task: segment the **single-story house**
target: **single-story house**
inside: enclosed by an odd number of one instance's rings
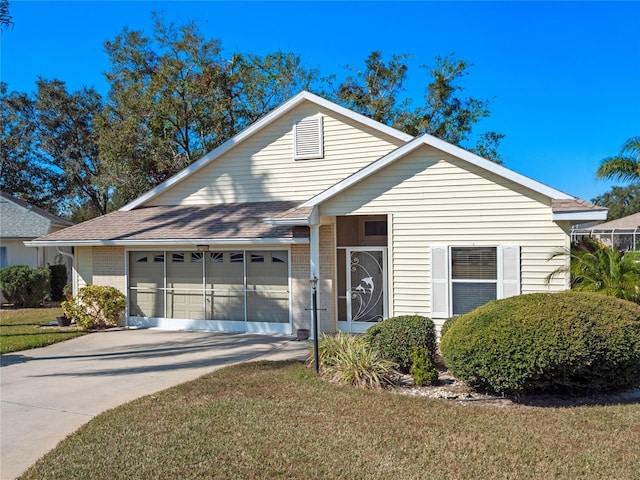
[[[586,227],[577,226],[571,230],[572,243],[578,243],[583,237],[589,237],[601,242],[606,245],[621,250],[640,250],[640,212],[638,212],[615,220]]]
[[[39,267],[45,267],[56,264],[65,264],[69,273],[71,272],[71,265],[70,258],[71,248],[67,246],[61,247],[61,251],[68,255],[60,254],[56,245],[28,248],[24,243],[45,235],[56,232],[73,225],[70,221],[50,213],[4,192],[0,192],[0,268],[18,265],[25,265],[32,268]],[[0,303],[4,301],[0,293]]]
[[[115,212],[39,238],[29,244],[35,246],[74,246],[74,289],[91,283],[114,285],[127,295],[126,323],[130,326],[291,334],[310,325],[311,278],[317,277],[320,330],[361,332],[384,318],[405,314],[423,314],[438,322],[494,299],[525,293],[563,290],[569,287],[569,277],[557,277],[548,285],[544,277],[568,260],[548,258],[560,247],[569,247],[571,224],[606,219],[606,209],[578,199],[426,134],[415,138],[307,92],[303,91],[175,176]]]

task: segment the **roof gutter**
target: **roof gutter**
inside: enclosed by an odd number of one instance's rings
[[[191,245],[195,246],[200,245],[240,245],[295,244],[309,244],[309,238],[301,237],[293,237],[291,238],[243,238],[221,239],[173,239],[151,240],[69,240],[52,241],[51,240],[24,242],[25,246],[32,247],[50,246],[52,247],[73,246],[78,247],[89,246],[160,246]]]

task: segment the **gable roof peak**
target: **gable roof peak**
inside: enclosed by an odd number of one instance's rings
[[[231,149],[295,108],[302,103],[306,101],[367,126],[375,130],[405,142],[412,140],[414,137],[394,128],[381,123],[321,97],[308,91],[304,90],[296,95],[255,122],[222,144],[167,180],[121,208],[120,211],[128,211],[140,207],[153,198],[159,195],[207,165]]]

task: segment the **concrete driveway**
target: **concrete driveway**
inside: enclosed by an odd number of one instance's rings
[[[127,402],[190,380],[221,367],[247,360],[304,358],[308,347],[306,342],[299,342],[284,336],[148,330],[121,330],[95,333],[51,346],[1,356],[0,463],[0,476],[3,480],[14,479],[68,435],[100,413]]]

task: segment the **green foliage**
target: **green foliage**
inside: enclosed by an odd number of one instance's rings
[[[368,389],[378,389],[393,382],[392,377],[397,374],[394,363],[381,357],[361,336],[355,336],[340,332],[335,335],[329,335],[323,334],[319,339],[319,363],[321,375],[340,385],[346,385]],[[312,348],[309,354],[308,362],[313,363],[314,353]]]
[[[71,300],[62,302],[61,306],[65,314],[68,318],[75,319],[78,326],[87,329],[94,329],[107,328],[116,326],[121,314],[123,313],[126,305],[126,300],[124,295],[114,287],[108,286],[89,285],[80,289],[75,297]]]
[[[521,394],[545,392],[580,393],[605,391],[628,388],[640,383],[640,306],[626,301],[594,293],[563,292],[552,294],[529,294],[491,302],[458,318],[441,339],[440,348],[447,366],[455,376],[473,387],[503,394]]]
[[[619,180],[625,182],[640,182],[640,136],[635,136],[628,139],[623,145],[618,155],[604,159],[601,164],[596,173],[597,177],[612,180]]]
[[[63,291],[65,286],[67,283],[67,270],[66,265],[62,264],[58,265],[51,265],[48,267],[50,271],[51,299],[54,301],[59,301],[63,299],[64,295]]]
[[[359,71],[352,68],[353,73],[337,86],[336,101],[357,112],[403,131],[414,136],[427,133],[453,144],[462,146],[469,139],[476,124],[490,115],[489,108],[490,100],[460,96],[464,88],[458,84],[468,73],[471,64],[463,60],[456,59],[452,56],[436,57],[435,65],[422,67],[428,71],[429,82],[426,86],[422,104],[416,107],[411,107],[413,101],[404,96],[404,83],[408,75],[407,61],[410,55],[393,55],[388,62],[384,61],[380,52],[374,51],[366,58],[364,71]],[[480,135],[475,147],[469,146],[464,147],[495,162],[502,163],[497,149],[504,135],[494,132],[487,132]]]
[[[444,321],[443,325],[442,325],[440,333],[441,337],[445,335],[445,334],[454,322],[457,320],[458,316],[452,316],[454,317],[450,317]]]
[[[0,288],[6,300],[18,307],[34,308],[40,305],[50,292],[50,270],[43,268],[32,268],[23,265],[21,266],[13,266],[0,269]]]
[[[547,282],[554,276],[569,271],[571,276],[571,285],[573,290],[587,292],[597,292],[623,299],[640,303],[640,251],[621,252],[589,238],[585,238],[581,244],[569,251],[561,250],[553,254],[552,258],[569,255],[570,259],[570,267],[559,267],[547,277]]]
[[[432,356],[432,361],[435,361],[435,354],[437,350],[435,326],[431,319],[417,315],[396,316],[385,320],[368,329],[365,335],[366,341],[383,357],[398,364],[399,370],[404,373],[408,373],[412,363],[411,358],[411,352],[416,347],[428,349]]]
[[[428,349],[425,348],[415,347],[412,351],[410,356],[412,364],[411,363],[410,373],[416,386],[432,385],[436,383],[438,379],[438,371],[435,367],[431,359],[432,356]]]
[[[608,208],[607,219],[610,221],[640,212],[640,182],[623,187],[619,186],[615,186],[609,191],[590,200],[595,204]]]

